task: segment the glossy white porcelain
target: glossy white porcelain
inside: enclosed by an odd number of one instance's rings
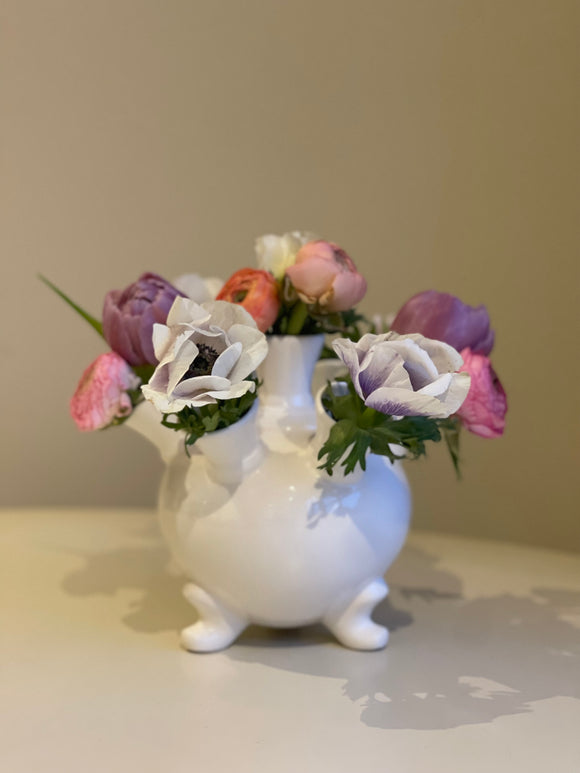
[[[274,356],[276,375],[294,363],[294,391],[300,383],[301,395],[265,390],[266,399],[258,404],[236,425],[205,436],[195,444],[199,452],[188,458],[183,451],[170,455],[166,448],[164,454],[169,461],[160,489],[159,506],[162,530],[174,555],[189,580],[183,593],[197,610],[200,619],[182,632],[182,644],[191,651],[213,651],[228,646],[250,622],[275,627],[293,627],[322,621],[344,645],[359,649],[379,649],[387,643],[388,631],[371,620],[372,609],[388,592],[382,577],[404,543],[410,522],[410,491],[402,469],[379,457],[369,456],[366,472],[345,477],[339,473],[331,477],[317,469],[316,455],[332,423],[317,399],[316,408],[309,387],[317,354],[312,337],[289,337],[278,341]],[[140,405],[128,425],[139,432],[140,419],[149,422],[152,413],[140,415]],[[297,419],[307,422],[310,414],[318,418],[318,432],[312,419],[306,430]],[[286,340],[292,358],[283,354]],[[264,369],[264,382],[268,377],[269,362]],[[142,433],[153,439],[151,430]]]

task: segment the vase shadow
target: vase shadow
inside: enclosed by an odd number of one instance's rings
[[[172,569],[169,554],[154,524],[134,535],[140,543],[135,546],[97,551],[75,551],[75,555],[83,559],[84,565],[80,568],[70,572],[64,579],[61,585],[65,593],[72,596],[91,596],[98,595],[113,596],[123,590],[135,591],[137,598],[129,604],[127,612],[122,618],[123,624],[136,632],[151,634],[178,630],[191,622],[195,615],[192,608],[182,595],[184,579],[177,571]]]
[[[258,663],[269,668],[342,680],[343,695],[361,707],[360,722],[376,728],[441,729],[490,722],[499,717],[530,712],[530,702],[560,696],[580,699],[580,630],[574,622],[580,611],[580,593],[572,590],[537,587],[530,596],[517,596],[509,593],[478,599],[465,599],[459,577],[438,567],[436,556],[408,545],[386,577],[392,592],[376,609],[373,618],[390,629],[392,635],[386,651],[356,652],[340,647],[322,625],[276,630],[250,626],[224,655],[233,661]],[[67,575],[61,587],[72,596],[111,595],[128,588],[138,594],[121,619],[124,625],[144,635],[172,630],[176,632],[195,621],[195,612],[180,594],[184,579],[168,571],[169,555],[160,539],[149,531],[138,535],[138,545],[112,550],[79,553],[85,565]]]
[[[390,628],[392,634],[387,650],[367,653],[350,651],[335,644],[329,646],[322,632],[310,634],[308,654],[304,654],[304,647],[294,649],[295,639],[289,639],[287,649],[253,646],[260,641],[246,641],[243,636],[226,654],[233,660],[259,663],[274,668],[343,680],[343,694],[361,707],[361,722],[369,726],[386,729],[447,729],[469,724],[488,723],[501,716],[530,712],[533,701],[562,696],[580,699],[580,628],[565,617],[580,614],[580,591],[535,588],[531,596],[517,596],[507,593],[492,597],[468,600],[462,595],[460,578],[437,567],[437,558],[424,551],[408,546],[387,576],[391,590],[390,597],[377,608],[373,618]]]

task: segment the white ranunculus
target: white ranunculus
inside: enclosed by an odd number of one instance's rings
[[[319,238],[312,234],[307,232],[293,231],[280,236],[268,234],[257,238],[255,245],[258,267],[273,274],[277,280],[281,280],[287,268],[294,264],[299,249],[305,244]]]
[[[419,334],[401,335],[392,332],[378,335],[367,333],[356,343],[345,338],[333,341],[333,347],[348,369],[356,391],[367,406],[388,415],[399,416],[426,416],[434,418],[446,418],[457,411],[467,396],[470,385],[469,374],[457,372],[463,363],[462,357],[454,348],[442,342],[426,338]]]
[[[177,413],[185,407],[198,407],[237,397],[255,389],[255,383],[247,378],[265,358],[268,350],[265,336],[257,329],[255,321],[247,311],[239,305],[221,301],[209,301],[201,305],[187,298],[177,297],[171,308],[165,325],[155,323],[153,331],[154,350],[159,363],[148,384],[142,386],[143,395],[162,413]]]
[[[172,281],[172,284],[189,298],[200,304],[215,299],[222,287],[224,283],[222,279],[215,277],[202,277],[197,274],[183,274]]]

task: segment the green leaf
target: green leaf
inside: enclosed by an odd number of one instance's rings
[[[460,480],[462,476],[461,474],[459,453],[460,445],[460,433],[461,425],[460,420],[456,417],[451,417],[440,422],[444,437],[455,471],[457,478]]]
[[[357,429],[356,424],[348,419],[342,419],[334,424],[331,429],[328,438],[321,448],[318,454],[318,459],[320,460],[327,455],[326,461],[318,468],[325,469],[331,476],[333,468],[340,460],[349,446],[354,442]]]
[[[54,284],[41,274],[38,274],[38,278],[65,301],[70,307],[94,328],[101,337],[104,337],[102,323],[77,304]]]
[[[217,412],[212,415],[206,416],[202,416],[202,421],[204,428],[206,432],[211,432],[216,430],[220,421],[220,416]]]
[[[161,423],[165,426],[176,431],[181,431],[185,433],[185,449],[189,456],[188,447],[193,444],[206,433],[226,428],[238,421],[250,410],[257,396],[258,379],[253,378],[256,388],[255,392],[248,392],[239,398],[228,400],[219,400],[215,403],[196,408],[187,407],[176,413],[163,415]]]
[[[140,379],[142,383],[147,384],[151,378],[155,370],[155,366],[147,364],[146,365],[132,366],[132,368],[135,373]]]
[[[364,472],[366,468],[366,455],[371,443],[371,439],[369,433],[357,427],[354,441],[350,451],[342,463],[345,474],[349,474],[355,470],[358,463]]]

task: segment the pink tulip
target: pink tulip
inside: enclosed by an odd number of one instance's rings
[[[354,263],[344,250],[334,243],[319,240],[306,243],[297,253],[295,263],[286,269],[286,273],[302,301],[309,305],[316,305],[321,312],[336,312],[350,310],[365,296],[367,285],[366,280],[357,271]]]
[[[139,384],[139,380],[124,359],[115,352],[109,352],[99,356],[83,373],[70,403],[70,414],[81,431],[97,430],[108,426],[117,418],[121,418],[131,414],[132,404],[126,390],[136,388]]]
[[[503,434],[505,426],[505,417],[507,410],[507,399],[506,394],[487,356],[473,352],[468,347],[460,351],[465,364],[459,370],[470,373],[471,379],[471,385],[467,397],[457,412],[463,423],[470,432],[485,438],[496,438]]]

